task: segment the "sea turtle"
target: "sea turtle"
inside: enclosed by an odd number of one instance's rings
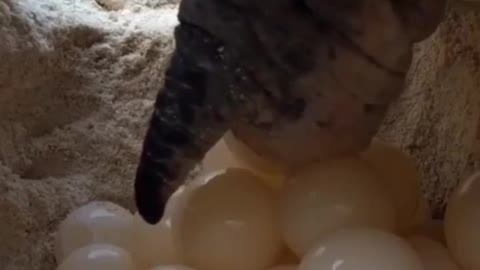
[[[151,224],[157,223],[163,215],[166,202],[178,186],[182,184],[188,173],[228,129],[255,151],[288,166],[295,166],[309,161],[325,159],[365,149],[376,132],[390,104],[400,95],[412,57],[413,44],[425,39],[434,32],[444,15],[445,0],[182,0],[178,13],[179,23],[174,32],[176,47],[166,71],[164,85],[158,94],[144,142],[135,180],[135,194],[138,211],[145,221]]]

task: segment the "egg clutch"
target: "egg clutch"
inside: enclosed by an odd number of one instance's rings
[[[59,270],[311,270],[480,270],[480,232],[480,174],[474,174],[461,181],[450,197],[444,220],[432,220],[428,205],[421,192],[419,175],[413,162],[400,150],[386,143],[374,141],[368,150],[359,154],[288,170],[257,155],[228,133],[204,158],[202,172],[175,192],[168,202],[163,220],[155,226],[145,223],[137,213],[133,214],[124,208],[109,201],[94,201],[72,211],[58,227],[55,245],[55,254]]]

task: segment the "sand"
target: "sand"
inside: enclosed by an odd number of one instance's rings
[[[480,136],[480,16],[479,9],[472,9],[471,6],[455,5],[450,4],[448,14],[445,20],[431,37],[417,46],[407,82],[405,92],[400,99],[391,109],[379,133],[379,137],[400,147],[415,160],[423,177],[423,189],[436,218],[442,217],[449,194],[458,182],[477,169],[479,164]]]
[[[93,0],[20,0],[16,1],[0,0],[0,240],[0,270],[32,269],[54,269],[54,259],[51,253],[51,236],[59,222],[71,209],[94,199],[110,200],[133,210],[132,192],[134,171],[140,150],[141,141],[156,93],[161,85],[165,64],[173,48],[172,31],[177,22],[175,6],[146,1],[133,3],[117,11],[102,7]]]
[[[174,1],[89,0],[0,0],[0,241],[0,270],[38,269],[53,270],[55,263],[51,250],[52,236],[59,222],[70,210],[91,200],[109,200],[134,210],[132,195],[132,182],[142,138],[156,93],[161,85],[164,68],[173,48],[172,31],[177,22]],[[458,180],[471,172],[477,165],[477,147],[479,143],[480,95],[479,86],[480,18],[472,11],[452,9],[447,19],[432,37],[418,46],[405,93],[389,114],[379,136],[401,147],[416,160],[424,179],[424,190],[437,215],[441,215],[445,199]]]

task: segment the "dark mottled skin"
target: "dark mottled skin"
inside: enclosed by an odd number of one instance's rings
[[[135,182],[136,203],[140,214],[148,223],[155,224],[161,219],[166,201],[183,181],[188,172],[203,158],[206,153],[229,129],[255,151],[287,166],[295,166],[365,149],[376,132],[389,106],[401,93],[405,77],[411,62],[412,44],[424,39],[434,31],[443,16],[445,0],[194,0],[182,0],[179,13],[180,24],[175,31],[176,48],[166,75],[165,83],[157,98],[153,115],[147,132]]]

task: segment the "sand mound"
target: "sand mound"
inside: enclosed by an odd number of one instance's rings
[[[469,6],[458,5],[449,7],[448,16],[433,36],[420,44],[415,52],[415,60],[411,67],[405,93],[393,107],[378,136],[397,144],[415,159],[423,176],[423,189],[434,211],[435,218],[443,214],[446,200],[451,191],[462,178],[479,168],[480,132],[480,16],[479,9],[473,9]]]
[[[73,208],[93,199],[107,199],[133,209],[132,192],[132,179],[140,149],[141,141],[156,93],[161,85],[164,68],[174,45],[171,38],[173,28],[177,23],[174,1],[150,0],[0,0],[0,240],[0,269],[8,270],[29,269],[54,269],[54,259],[51,253],[51,237],[59,221]],[[473,12],[452,11],[447,20],[433,37],[419,46],[408,84],[408,90],[392,111],[383,128],[380,136],[396,143],[416,159],[425,178],[425,188],[432,204],[441,209],[445,196],[460,177],[472,171],[476,163],[477,126],[480,115],[479,67],[480,21]]]
[[[132,208],[132,181],[141,141],[156,93],[161,85],[165,63],[173,48],[172,31],[177,22],[175,7],[157,2],[129,3],[122,7],[122,1],[99,1],[100,5],[93,0],[26,0],[18,1],[0,0],[0,238],[3,243],[0,247],[0,269],[53,269],[54,258],[50,253],[51,235],[57,225],[59,218],[63,218],[69,210],[94,198],[108,199]]]

